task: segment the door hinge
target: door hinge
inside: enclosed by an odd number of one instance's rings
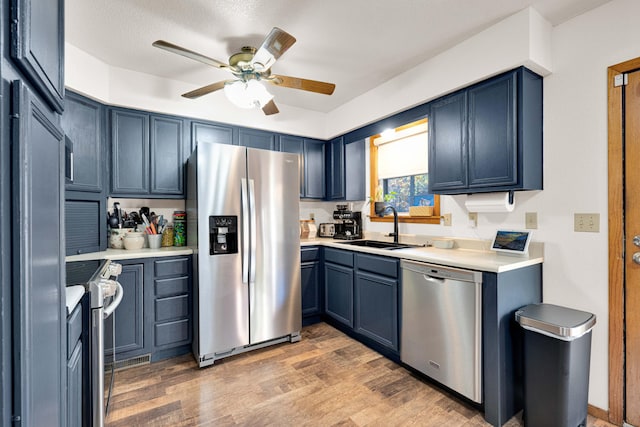
[[[614,87],[624,86],[628,84],[628,74],[619,74],[614,77]]]
[[[12,418],[12,422],[14,427],[17,427],[21,425],[21,416],[19,415],[13,415]]]

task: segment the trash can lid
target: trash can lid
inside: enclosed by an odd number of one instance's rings
[[[526,306],[516,311],[515,316],[516,320],[523,328],[567,341],[575,339],[589,332],[596,323],[596,316],[591,313],[551,304],[541,303]]]

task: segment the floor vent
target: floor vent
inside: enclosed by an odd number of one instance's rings
[[[115,360],[115,371],[118,371],[134,367],[139,366],[145,365],[150,363],[151,354],[149,354],[140,356],[124,360]],[[105,371],[110,371],[112,368],[113,362],[106,362],[105,365]]]

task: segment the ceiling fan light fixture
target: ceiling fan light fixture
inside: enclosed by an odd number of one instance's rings
[[[273,96],[258,80],[252,79],[245,82],[246,81],[239,80],[231,82],[225,84],[224,91],[227,98],[235,105],[240,108],[261,108],[273,99]]]

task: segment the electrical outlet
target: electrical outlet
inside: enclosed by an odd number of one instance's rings
[[[574,216],[574,232],[599,232],[600,218],[600,214],[594,213],[585,213],[579,214],[575,213]]]
[[[442,215],[443,222],[442,220],[442,225],[447,226],[451,226],[452,221],[452,217],[451,213],[446,213]]]
[[[537,216],[537,212],[526,212],[525,215],[525,228],[528,229],[537,229],[538,227]]]
[[[315,214],[313,213],[309,213],[309,219],[314,220],[315,218]]]
[[[477,222],[478,216],[477,212],[470,212],[468,213],[469,227],[474,228],[478,227],[477,226]]]

